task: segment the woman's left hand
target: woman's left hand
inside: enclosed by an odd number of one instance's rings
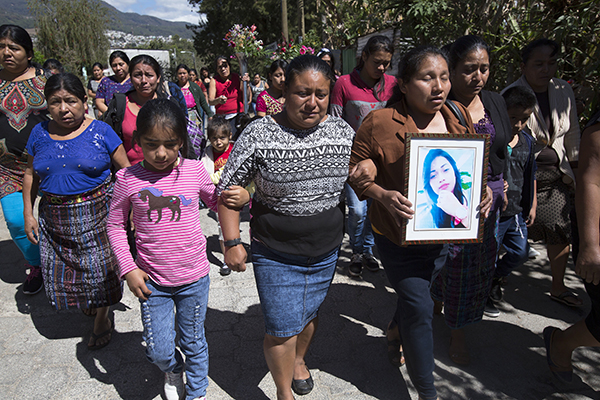
[[[226,265],[234,271],[241,272],[245,272],[246,268],[245,262],[247,258],[247,254],[245,249],[243,245],[240,244],[232,247],[226,247],[224,256]]]
[[[356,186],[360,190],[364,190],[370,186],[374,181],[377,174],[377,169],[374,163],[371,159],[365,159],[356,164],[349,174],[349,182]]]
[[[486,186],[486,194],[479,206],[479,210],[484,219],[487,219],[489,215],[493,202],[493,193],[492,189],[488,186]]]
[[[221,196],[223,203],[227,206],[232,208],[239,209],[249,202],[250,196],[247,190],[239,186],[229,186],[226,190],[222,191]]]

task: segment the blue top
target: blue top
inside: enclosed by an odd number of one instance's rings
[[[40,178],[40,189],[44,192],[60,195],[71,195],[84,193],[100,185],[110,175],[111,158],[112,154],[122,142],[112,128],[104,122],[94,120],[85,131],[74,138],[66,140],[55,140],[50,138],[48,130],[48,120],[35,126],[31,133],[26,148],[29,154],[33,156],[33,169]]]

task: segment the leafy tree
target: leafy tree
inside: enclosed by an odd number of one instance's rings
[[[281,22],[281,0],[258,0],[251,2],[240,0],[188,0],[191,5],[199,7],[199,13],[205,14],[205,19],[198,25],[190,27],[194,30],[194,45],[202,61],[212,70],[213,62],[217,55],[232,55],[233,51],[223,39],[231,27],[235,24],[246,26],[256,25],[258,32],[265,45],[282,41]],[[322,29],[319,15],[316,10],[316,2],[312,2],[303,4],[305,15],[305,22],[306,30],[317,29],[320,33]],[[299,33],[298,26],[293,22],[298,20],[298,2],[288,1],[289,36],[296,41]],[[270,62],[266,55],[264,60],[252,60],[250,67],[251,71],[263,72],[263,65]],[[237,66],[236,60],[232,59],[233,63]]]
[[[94,62],[105,59],[109,46],[109,42],[104,33],[107,28],[108,18],[108,11],[99,0],[27,0],[28,6],[36,22],[39,51],[47,58],[56,58],[64,65],[66,70],[81,75],[82,66],[90,67]]]
[[[599,104],[600,92],[600,39],[600,3],[596,1],[564,0],[549,0],[541,1],[527,0],[505,1],[485,0],[474,2],[465,2],[458,0],[390,0],[390,11],[394,19],[403,21],[399,24],[403,36],[411,39],[417,44],[431,44],[442,46],[465,34],[473,34],[481,36],[492,47],[492,63],[488,85],[489,90],[500,90],[520,76],[520,51],[527,43],[538,38],[547,37],[561,43],[561,49],[559,74],[561,78],[574,81],[574,88],[579,99],[587,103],[587,108],[584,117],[588,117]]]

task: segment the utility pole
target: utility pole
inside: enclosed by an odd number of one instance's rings
[[[282,21],[282,33],[285,41],[288,42],[289,37],[288,30],[288,21],[287,4],[287,0],[281,0]]]
[[[297,0],[298,10],[298,29],[300,37],[299,43],[300,42],[301,43],[305,35],[305,29],[304,8],[304,0]]]

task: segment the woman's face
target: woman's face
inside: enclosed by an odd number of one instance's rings
[[[429,182],[431,187],[435,194],[439,195],[443,191],[453,192],[456,184],[456,177],[451,163],[444,156],[438,156],[432,161]]]
[[[156,91],[160,77],[151,66],[143,63],[139,63],[133,67],[131,75],[131,81],[134,88],[139,95],[146,98],[153,98],[156,92]]]
[[[0,38],[0,53],[1,65],[8,71],[14,74],[23,72],[29,65],[31,57],[27,55],[25,48],[9,39],[8,37]]]
[[[414,75],[408,82],[398,81],[400,89],[404,95],[407,104],[411,113],[416,114],[434,114],[441,109],[447,97],[451,87],[447,62],[442,56],[436,55],[430,55],[422,61],[417,71]]]
[[[220,76],[220,77],[225,79],[229,77],[230,73],[230,67],[227,61],[222,59],[220,59],[217,65],[217,71]]]
[[[370,54],[368,57],[363,53],[362,57],[364,64],[363,68],[364,68],[368,76],[375,81],[379,80],[387,70],[390,64],[392,58],[392,54],[388,52],[382,50],[378,50]]]
[[[189,74],[187,70],[183,68],[181,68],[177,70],[177,78],[181,86],[185,85],[189,80]]]
[[[111,63],[111,67],[116,77],[119,81],[122,81],[126,79],[129,73],[129,69],[128,65],[125,61],[118,57],[116,57]]]
[[[194,71],[190,71],[189,76],[190,81],[196,82],[198,79],[198,78],[195,72]]]
[[[527,63],[521,65],[522,72],[533,91],[539,93],[546,92],[548,89],[548,84],[555,75],[557,70],[557,55],[551,55],[553,49],[549,46],[542,46],[534,49],[531,53]]]
[[[480,93],[489,78],[490,68],[489,55],[485,49],[478,48],[470,52],[463,60],[459,61],[451,75],[452,91],[459,98],[465,97],[471,99]]]
[[[289,123],[291,128],[304,130],[311,128],[317,125],[325,118],[329,102],[330,81],[321,73],[313,70],[307,70],[298,75],[292,82],[288,82],[284,85],[285,109]]]
[[[261,79],[259,74],[255,74],[253,78],[253,83],[254,85],[258,85],[260,83]]]
[[[201,71],[201,73],[202,79],[206,79],[209,78],[209,72],[205,70]]]
[[[278,68],[270,77],[271,86],[272,86],[276,89],[281,91],[283,88],[283,84],[285,81],[285,72],[280,68]]]
[[[332,68],[333,68],[333,65],[331,57],[329,54],[323,54],[325,55],[321,56],[321,59],[325,62]]]
[[[53,120],[61,127],[67,130],[77,129],[81,124],[85,118],[86,108],[84,102],[76,96],[64,89],[61,89],[51,94],[47,100],[48,108]]]
[[[92,73],[95,80],[98,80],[102,78],[103,76],[103,71],[100,67],[96,66],[94,66],[92,70]]]

